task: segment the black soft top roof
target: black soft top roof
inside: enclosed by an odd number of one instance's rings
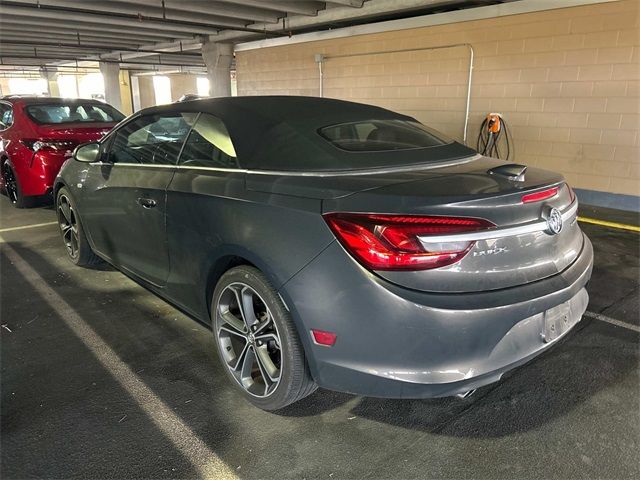
[[[382,167],[393,165],[420,163],[459,158],[471,155],[473,151],[457,143],[440,147],[388,152],[347,152],[336,147],[319,135],[318,130],[327,126],[356,121],[396,119],[416,121],[414,118],[374,106],[339,100],[315,97],[293,96],[245,96],[201,99],[148,108],[139,113],[207,112],[221,119],[225,124],[231,137],[241,165],[245,168],[294,171],[353,170],[354,155],[368,155],[367,166]]]

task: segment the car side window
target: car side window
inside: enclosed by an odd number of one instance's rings
[[[238,168],[237,156],[233,144],[232,140],[223,122],[218,118],[206,113],[202,113],[193,127],[185,143],[179,162],[180,165],[189,166],[217,168],[229,168],[233,169]]]
[[[156,165],[175,165],[184,141],[197,116],[195,113],[184,113],[165,115],[160,114],[144,115],[122,126],[119,130],[115,132],[108,152],[108,161],[114,163],[120,163]]]
[[[13,123],[13,109],[11,105],[3,103],[0,103],[0,131],[10,127]]]

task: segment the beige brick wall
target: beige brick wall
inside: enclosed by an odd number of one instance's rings
[[[336,55],[416,48],[462,43],[472,43],[476,54],[472,93],[469,139],[474,146],[482,118],[489,112],[501,112],[513,131],[517,162],[562,172],[574,187],[625,194],[640,194],[640,56],[639,0],[622,1],[429,27],[237,52],[238,93],[242,95],[275,94],[317,95],[319,83],[314,54]],[[371,103],[411,115],[461,140],[463,129],[468,57],[466,48],[449,49],[328,59],[325,65],[325,96]]]
[[[189,74],[174,74],[169,76],[171,83],[171,93],[173,101],[176,101],[182,96],[186,94],[197,94],[197,75]]]

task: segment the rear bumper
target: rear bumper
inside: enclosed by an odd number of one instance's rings
[[[61,153],[47,152],[36,152],[29,167],[25,168],[23,174],[28,176],[28,180],[24,182],[23,191],[24,195],[29,196],[36,196],[49,195],[52,191],[55,179],[62,166],[68,157]]]
[[[527,285],[489,292],[462,294],[434,294],[410,290],[385,281],[356,264],[336,242],[282,287],[281,293],[297,322],[313,376],[320,386],[330,389],[371,396],[398,398],[422,398],[454,395],[497,381],[507,371],[542,353],[568,332],[580,320],[589,299],[584,288],[592,273],[593,253],[590,241],[584,236],[583,248],[577,259],[560,274]],[[567,315],[566,328],[552,341],[546,343],[543,337],[546,311],[561,305]],[[336,332],[338,341],[332,348],[316,345],[310,339],[311,328]]]

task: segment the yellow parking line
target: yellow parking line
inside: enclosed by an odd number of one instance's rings
[[[620,229],[637,232],[640,232],[640,227],[638,226],[631,225],[601,220],[584,217],[577,217],[580,222],[598,225],[607,227]]]

